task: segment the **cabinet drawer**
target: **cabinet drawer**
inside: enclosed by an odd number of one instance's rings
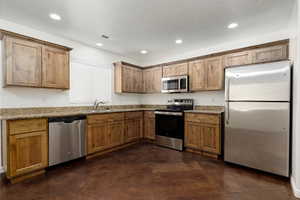
[[[141,111],[137,112],[126,112],[125,115],[125,119],[141,118],[143,117],[143,112],[139,112]]]
[[[105,114],[91,115],[87,116],[88,125],[89,124],[101,123],[105,122],[110,121],[115,121],[124,120],[124,113],[113,113],[109,114]]]
[[[9,134],[12,135],[24,133],[47,130],[47,119],[28,119],[24,120],[16,120],[8,121]]]
[[[155,118],[155,114],[154,111],[145,111],[144,113],[144,117],[147,118]]]
[[[185,116],[185,121],[195,122],[204,123],[214,124],[218,124],[220,123],[220,119],[219,115],[211,114],[203,114],[187,113]]]

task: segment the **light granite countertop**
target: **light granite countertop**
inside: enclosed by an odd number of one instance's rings
[[[63,112],[49,112],[34,114],[12,114],[0,115],[0,120],[13,120],[20,119],[39,118],[59,117],[78,115],[87,115],[100,114],[109,113],[124,112],[143,111],[153,111],[156,109],[146,108],[135,108],[131,109],[118,109],[106,110],[102,110],[92,111],[94,110],[79,111],[71,112],[73,111]]]
[[[186,110],[185,113],[197,113],[212,114],[220,114],[224,112],[224,110],[222,109],[216,110],[202,109],[198,109],[196,110]]]
[[[157,109],[153,108],[131,108],[129,109],[121,109],[101,110],[94,111],[92,110],[74,111],[54,112],[33,113],[12,114],[4,114],[0,115],[0,120],[13,120],[22,119],[39,118],[60,117],[78,115],[86,115],[99,114],[110,113],[123,112],[144,111],[153,111]],[[184,112],[187,113],[199,113],[216,114],[220,114],[224,112],[224,109],[196,109],[194,110],[188,110]]]

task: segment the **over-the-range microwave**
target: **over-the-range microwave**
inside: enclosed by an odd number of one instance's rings
[[[189,80],[188,76],[176,76],[172,77],[165,77],[161,79],[162,85],[161,93],[175,93],[188,92],[189,90],[189,86],[188,82]]]

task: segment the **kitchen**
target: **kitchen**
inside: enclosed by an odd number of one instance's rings
[[[163,22],[153,21],[151,11],[139,10],[135,13],[124,13],[114,14],[113,10],[123,6],[127,8],[156,6],[158,18],[169,5],[154,1],[150,3],[134,1],[128,4],[117,1],[110,3],[89,2],[87,6],[91,12],[84,18],[75,20],[78,9],[84,5],[76,0],[73,5],[67,1],[62,5],[48,2],[43,5],[33,0],[26,3],[15,0],[0,2],[1,56],[1,73],[0,103],[2,126],[1,140],[3,171],[3,180],[0,184],[0,198],[7,199],[23,198],[28,199],[36,198],[119,199],[199,199],[203,198],[220,199],[292,199],[300,194],[299,186],[298,125],[298,73],[299,57],[297,52],[299,48],[298,11],[299,2],[291,0],[284,5],[279,1],[238,2],[233,0],[218,7],[218,2],[204,3],[175,1],[169,16],[197,6],[203,10],[203,15],[207,16],[207,10],[217,7],[221,14],[211,20],[217,24],[219,17],[227,18],[219,23],[221,30],[211,28],[207,18],[202,19],[200,13],[183,15],[192,22],[180,31],[183,21],[179,20],[177,24],[166,15]],[[228,119],[240,119],[248,117],[248,121],[255,119],[256,128],[264,126],[274,133],[284,126],[283,138],[271,142],[269,135],[254,141],[252,136],[246,137],[243,146],[228,140],[226,123]],[[286,113],[278,115],[268,109],[253,117],[246,115],[246,110],[250,111],[251,100],[266,102],[292,102],[293,108],[285,107]],[[253,91],[247,84],[236,85],[236,76],[251,77],[260,72],[264,74],[249,80],[259,83],[266,82],[270,85],[259,84]],[[83,19],[89,20],[93,17],[107,18],[112,13],[112,22],[101,20],[95,21],[97,36],[92,36],[88,25]],[[139,17],[145,14],[144,25],[130,30],[118,28],[131,24],[139,23]],[[247,102],[248,108],[237,107],[231,112],[227,112],[237,104],[237,95]],[[236,18],[226,17],[234,4],[244,12],[235,13]],[[170,23],[170,29],[177,29],[179,33],[171,34],[161,27],[161,23]],[[82,32],[70,22],[72,15],[76,23],[87,26],[86,32]],[[270,94],[270,99],[251,99],[257,91],[262,91],[260,95]],[[280,157],[272,169],[262,164],[268,158],[267,164],[273,163],[272,156]],[[265,149],[252,150],[259,141],[265,143]],[[196,16],[204,25],[198,29],[191,26],[200,23],[193,20]],[[149,35],[137,35],[138,31],[149,31]],[[71,147],[75,157],[67,157]],[[151,32],[147,26],[156,27],[156,32]],[[249,129],[246,122],[238,122],[245,125],[241,129]],[[193,38],[200,33],[207,37]],[[275,169],[283,163],[284,170]],[[270,24],[257,23],[263,19]],[[265,12],[260,8],[272,8]],[[246,73],[242,69],[255,70]],[[240,109],[244,115],[234,112]],[[65,5],[71,13],[66,14]],[[248,22],[247,14],[253,18]],[[260,110],[256,107],[250,113]],[[77,133],[73,136],[75,124]],[[293,87],[288,83],[293,79]],[[257,27],[250,26],[255,22]],[[264,116],[272,117],[271,121]],[[29,9],[23,11],[22,6]],[[232,92],[232,96],[225,95]]]

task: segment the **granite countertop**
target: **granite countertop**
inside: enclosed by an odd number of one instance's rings
[[[11,120],[22,119],[39,118],[60,117],[66,116],[81,115],[90,115],[97,114],[110,113],[123,112],[144,111],[153,111],[157,109],[155,108],[130,108],[128,109],[120,109],[100,110],[95,111],[91,110],[70,111],[47,112],[35,113],[24,113],[20,114],[20,113],[16,114],[10,113],[0,115],[0,120]],[[216,114],[220,114],[224,112],[224,109],[208,109],[202,108],[200,109],[188,110],[184,112],[187,113],[197,113]]]
[[[143,111],[153,111],[156,109],[152,108],[134,108],[130,109],[120,109],[104,110],[91,111],[93,110],[80,111],[72,112],[73,111],[59,112],[49,112],[41,113],[35,114],[37,113],[19,114],[10,114],[0,115],[0,120],[13,120],[20,119],[39,118],[58,117],[68,116],[79,115],[87,115],[98,114],[109,113],[124,112]]]
[[[220,114],[224,112],[224,109],[211,110],[209,109],[198,109],[194,110],[186,110],[185,113],[197,113],[212,114]]]

